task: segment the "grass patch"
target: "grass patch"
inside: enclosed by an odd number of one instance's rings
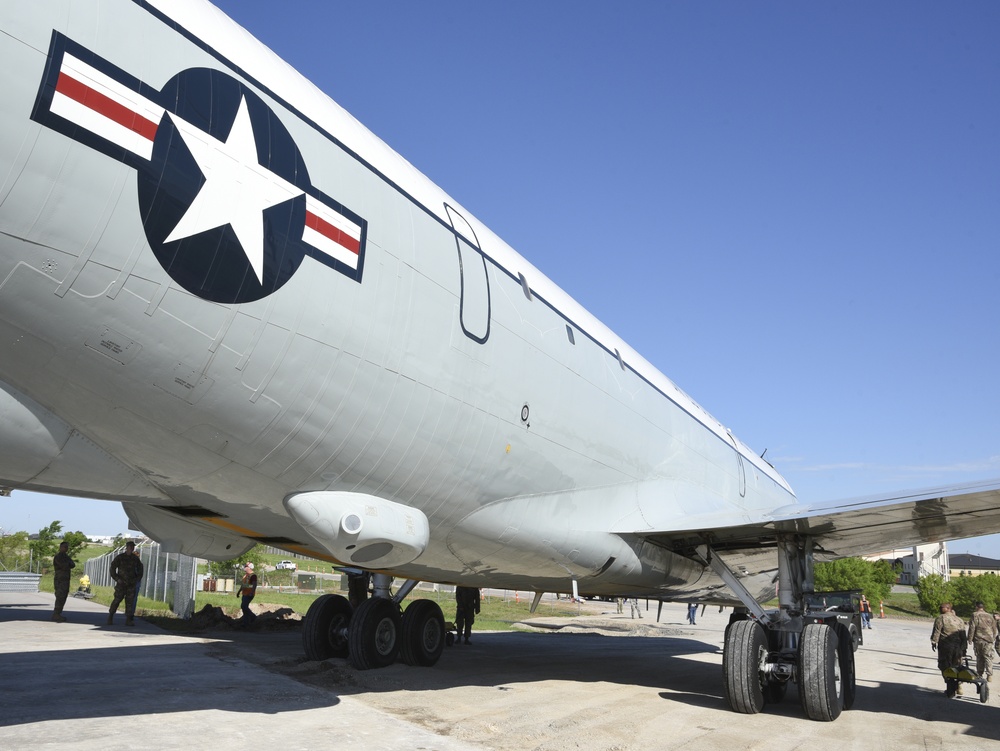
[[[930,619],[936,617],[928,613],[921,608],[917,595],[914,593],[892,593],[887,600],[883,604],[886,615],[890,617],[895,616],[914,618]],[[876,606],[873,602],[873,617],[878,618],[879,614]]]

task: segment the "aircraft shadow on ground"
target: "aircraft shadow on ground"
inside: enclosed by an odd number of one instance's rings
[[[301,662],[295,677],[344,695],[398,691],[431,691],[470,686],[495,687],[554,680],[616,684],[655,688],[663,699],[731,714],[723,695],[721,660],[719,645],[688,637],[605,637],[593,634],[474,633],[472,645],[448,647],[434,668],[414,668],[399,664],[377,671],[356,671],[343,660],[330,660],[320,663]],[[949,701],[940,691],[898,682],[879,682],[877,686],[866,686],[861,676],[853,711],[893,715],[931,721],[968,725],[965,735],[1000,741],[1000,714],[995,706],[980,704],[971,685],[966,683],[966,696]],[[782,702],[766,706],[765,714],[806,720],[793,683]],[[710,660],[691,658],[715,654]]]
[[[981,704],[967,684],[966,696],[948,700],[942,692],[900,683],[882,682],[876,687],[858,686],[853,709],[848,711],[905,716],[920,720],[970,726],[963,735],[1000,742],[998,707]],[[664,691],[659,694],[665,701],[678,702],[706,709],[729,710],[723,698],[706,694]],[[763,714],[778,717],[799,718],[807,721],[801,707],[797,687],[793,685],[788,690],[782,703],[765,705]]]
[[[136,629],[126,628],[120,613],[113,628],[106,627],[106,612],[67,612],[69,624],[39,623],[38,628],[52,628],[54,637],[60,629],[85,629],[73,643],[93,644],[93,647],[8,651],[2,655],[3,669],[0,673],[0,728],[56,720],[111,718],[211,710],[231,712],[276,714],[338,705],[339,697],[275,676],[273,681],[261,682],[258,673],[239,660],[211,658],[212,645],[193,640],[163,643],[164,632],[155,629],[156,644],[148,643],[153,627],[140,621]],[[16,604],[0,607],[0,623],[18,621],[50,621],[50,612],[37,610],[37,603]]]

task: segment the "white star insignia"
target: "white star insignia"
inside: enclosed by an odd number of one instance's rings
[[[262,211],[302,195],[303,191],[259,164],[253,130],[245,98],[243,98],[227,138],[223,142],[172,114],[170,116],[204,176],[205,182],[183,216],[164,241],[169,242],[182,239],[229,224],[236,235],[259,282],[263,283],[264,248]]]

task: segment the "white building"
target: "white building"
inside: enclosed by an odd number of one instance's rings
[[[946,582],[950,579],[950,572],[947,548],[947,542],[942,542],[919,545],[909,548],[899,548],[863,557],[867,560],[877,560],[882,559],[903,564],[898,583],[906,585],[915,585],[919,578],[932,574],[937,574],[943,577]]]

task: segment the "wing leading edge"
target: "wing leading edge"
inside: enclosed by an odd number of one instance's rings
[[[787,534],[811,537],[815,543],[817,559],[824,560],[874,553],[918,544],[990,534],[1000,532],[1000,478],[976,483],[901,492],[882,496],[870,496],[847,500],[794,505],[774,510],[767,519],[742,524],[698,527],[696,517],[688,529],[656,532],[643,531],[636,534],[679,553],[709,541],[717,549],[739,557],[740,550],[746,553],[776,546],[778,537]]]

